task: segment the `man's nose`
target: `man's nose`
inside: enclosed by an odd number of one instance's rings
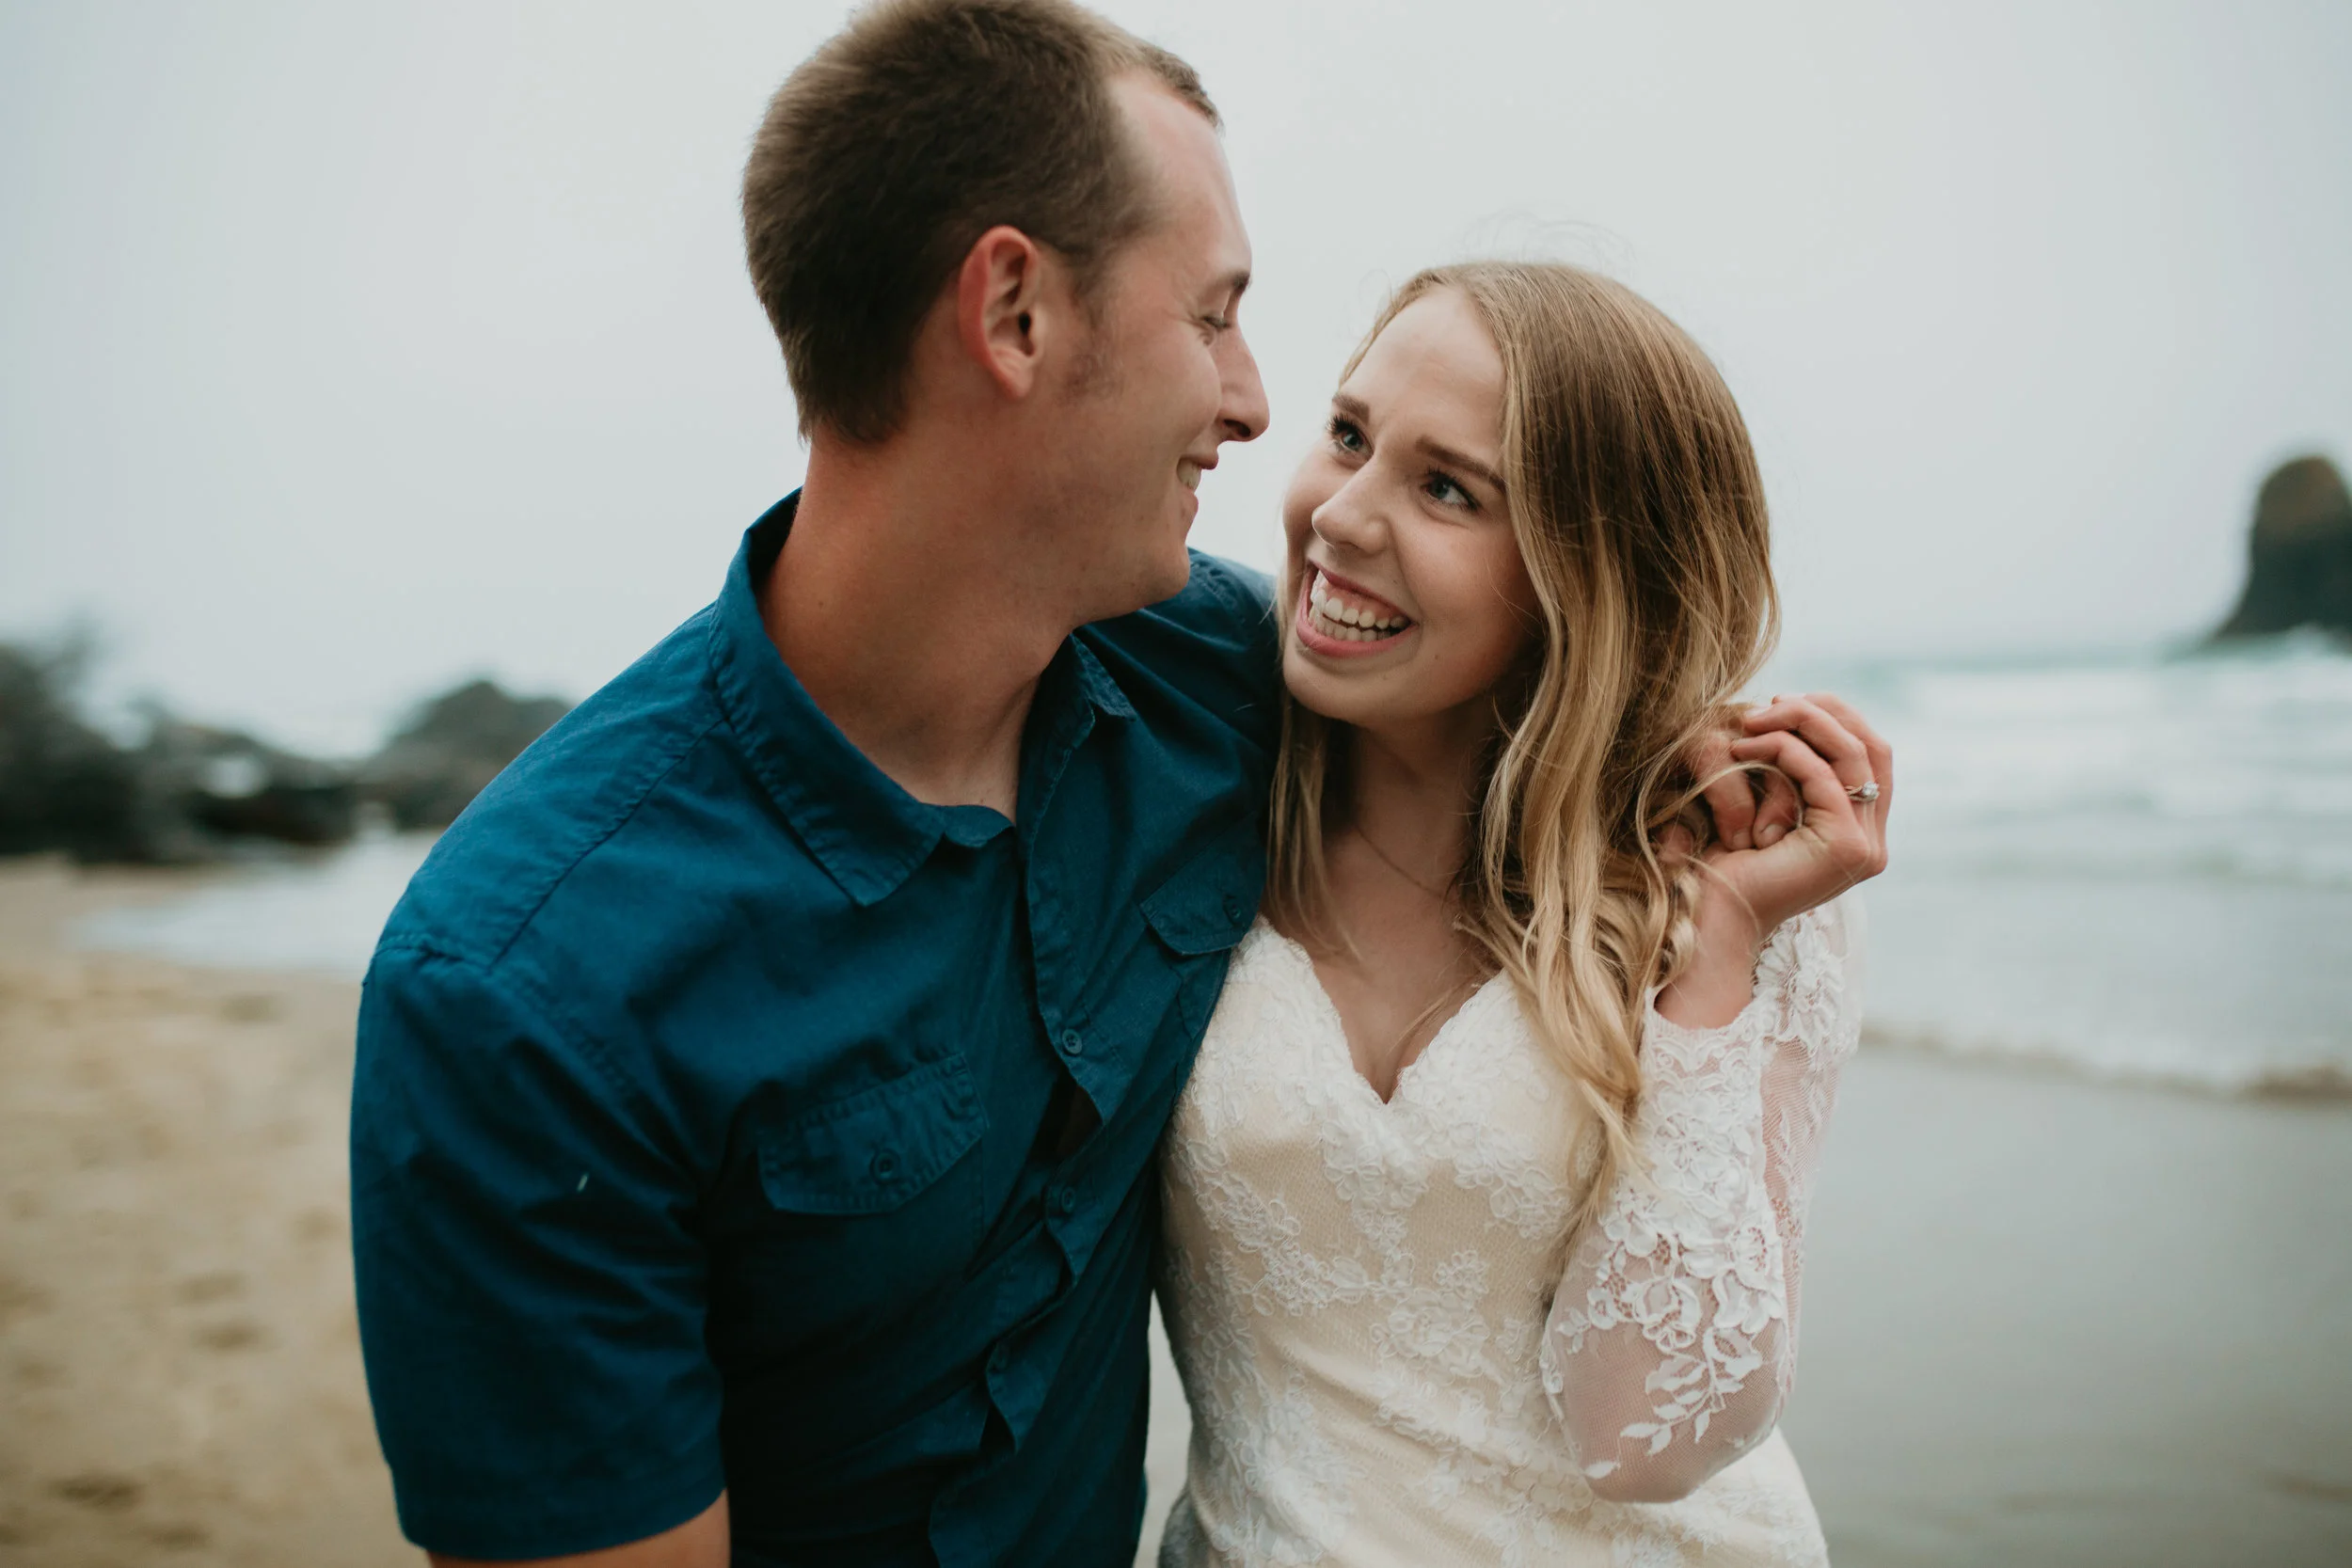
[[[1223,375],[1219,418],[1223,440],[1248,442],[1263,433],[1270,420],[1270,410],[1254,356],[1236,330],[1228,338],[1228,355]]]

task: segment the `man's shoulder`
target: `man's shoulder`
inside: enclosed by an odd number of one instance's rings
[[[490,784],[445,832],[419,870],[383,933],[378,948],[421,948],[486,968],[494,968],[572,874],[625,830],[671,782],[680,767],[724,720],[708,677],[709,610],[691,619],[552,727]]]
[[[1194,550],[1188,552],[1192,574],[1185,589],[1167,601],[1137,613],[1142,617],[1154,618],[1200,634],[1222,639],[1237,635],[1256,640],[1269,639],[1273,631],[1273,581],[1266,574],[1241,562]]]
[[[1148,708],[1154,697],[1166,696],[1188,706],[1206,706],[1251,734],[1269,729],[1279,675],[1279,641],[1273,606],[1273,583],[1265,575],[1242,563],[1193,551],[1190,581],[1180,594],[1136,612],[1082,628],[1082,636],[1139,708]]]

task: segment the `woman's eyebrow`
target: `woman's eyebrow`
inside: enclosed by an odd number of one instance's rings
[[[1422,452],[1443,467],[1464,471],[1489,486],[1499,495],[1507,494],[1507,488],[1500,475],[1485,464],[1441,443],[1423,438],[1417,444]]]
[[[1417,443],[1419,450],[1440,466],[1460,470],[1488,485],[1499,495],[1507,495],[1507,487],[1499,474],[1486,465],[1447,445],[1424,437]],[[1371,408],[1360,399],[1349,393],[1340,392],[1333,395],[1331,404],[1336,414],[1361,427],[1370,427]]]

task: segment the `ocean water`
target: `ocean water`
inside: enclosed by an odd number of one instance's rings
[[[197,966],[323,974],[355,980],[364,974],[378,934],[437,834],[371,834],[343,848],[260,860],[222,873],[184,897],[152,904],[109,910],[84,921],[72,933],[85,946],[145,954]]]
[[[2320,638],[2292,638],[2217,652],[2126,654],[2055,661],[1859,662],[1788,670],[1788,688],[1827,686],[1851,697],[1898,749],[1892,868],[1864,892],[1869,908],[1869,1039],[1881,1046],[1929,1049],[2112,1078],[2230,1092],[2352,1094],[2352,652]],[[172,903],[109,912],[80,928],[80,941],[208,965],[361,974],[376,933],[431,840],[398,835],[366,841],[333,855],[246,867]]]
[[[2034,662],[1858,664],[1804,673],[1850,695],[1897,749],[1891,869],[1865,891],[1870,911],[1869,1024],[1873,1040],[2045,1064],[2094,1075],[2239,1092],[2352,1093],[2352,653],[2320,637],[2296,637],[2233,648]]]

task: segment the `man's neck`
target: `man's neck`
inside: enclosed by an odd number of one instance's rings
[[[773,644],[818,706],[870,761],[915,798],[935,804],[979,804],[1012,816],[1017,800],[1021,738],[1039,678],[1070,630],[1066,608],[1039,601],[996,515],[1005,499],[959,484],[952,468],[889,460],[817,442],[791,531],[760,596],[763,622]]]

